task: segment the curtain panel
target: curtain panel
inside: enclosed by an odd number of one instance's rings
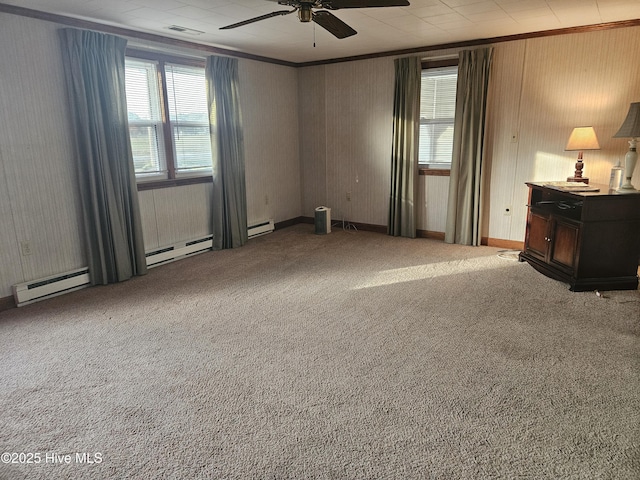
[[[447,218],[445,230],[445,242],[469,245],[479,245],[481,240],[482,190],[484,170],[485,124],[488,88],[493,47],[480,49],[460,51],[459,58],[453,149],[448,199]]]
[[[234,248],[244,245],[247,240],[247,208],[245,174],[245,160],[242,121],[239,98],[238,59],[229,57],[209,56],[206,63],[207,93],[208,97],[210,122],[212,133],[212,152],[216,152],[213,161],[213,186],[212,211],[213,245],[214,250]]]
[[[90,31],[67,28],[60,30],[65,73],[73,125],[75,132],[75,149],[81,198],[86,253],[92,284],[104,284],[122,281],[147,272],[134,168],[129,135],[125,89],[125,54],[126,40],[115,36]]]
[[[417,187],[418,171],[420,100],[421,78],[421,60],[417,57],[406,57],[394,60],[395,72],[395,85],[393,117],[393,140],[390,201],[389,206],[389,214],[388,235],[399,236],[416,238],[416,221],[415,200]]]

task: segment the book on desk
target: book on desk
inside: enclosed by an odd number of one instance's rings
[[[544,182],[544,186],[562,191],[573,192],[597,192],[601,190],[598,187],[589,185],[581,182],[554,181],[553,181],[551,182]]]

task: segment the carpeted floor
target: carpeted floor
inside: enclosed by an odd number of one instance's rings
[[[434,240],[393,238],[380,234],[339,230],[325,236],[315,236],[311,225],[299,225],[254,239],[241,249],[202,254],[151,270],[149,274],[117,285],[91,288],[0,314],[0,451],[26,454],[2,456],[0,479],[473,479],[496,478],[565,479],[639,479],[640,475],[640,291],[575,293],[494,248],[450,246]]]

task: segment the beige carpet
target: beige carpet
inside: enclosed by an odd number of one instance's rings
[[[376,233],[335,231],[327,236],[315,236],[311,225],[300,225],[252,240],[242,249],[203,254],[151,270],[148,275],[117,285],[87,289],[33,305],[0,313],[0,452],[40,453],[40,464],[0,463],[0,479],[473,479],[496,478],[565,479],[640,479],[640,292],[576,293],[492,248],[451,246],[434,240],[392,238]],[[29,457],[11,456],[20,463]]]

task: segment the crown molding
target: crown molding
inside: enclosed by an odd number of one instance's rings
[[[316,61],[296,63],[213,46],[195,42],[168,37],[101,23],[0,3],[0,12],[38,19],[79,28],[89,29],[102,32],[175,47],[192,49],[211,54],[218,54],[297,68],[311,66],[324,65],[392,56],[396,57],[447,49],[456,49],[521,40],[561,35],[594,32],[615,29],[640,26],[640,19],[636,19],[541,31],[497,37],[492,37],[480,39],[381,52]]]
[[[494,37],[442,44],[383,52],[318,61],[306,62],[296,64],[297,67],[323,65],[368,59],[391,56],[395,57],[449,49],[457,49],[521,40],[570,34],[583,33],[616,29],[623,28],[640,26],[640,19],[634,19],[621,21],[549,30],[504,36]]]
[[[292,67],[298,67],[296,63],[281,60],[212,46],[200,43],[168,37],[161,35],[148,33],[126,28],[51,13],[0,3],[0,13],[5,13],[47,21],[77,28],[97,31],[132,38],[138,40],[153,42],[178,48],[185,48],[197,50],[210,54],[216,54],[241,58]]]

